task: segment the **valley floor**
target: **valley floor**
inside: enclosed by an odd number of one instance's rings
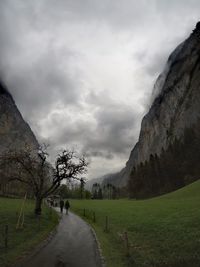
[[[200,180],[190,185],[175,192],[159,197],[147,200],[138,201],[132,200],[71,200],[71,206],[73,211],[78,214],[90,223],[94,228],[101,244],[106,261],[108,267],[123,267],[127,266],[136,267],[200,267],[200,261]],[[128,248],[127,246],[126,231],[128,238]],[[108,222],[106,227],[106,218],[107,216]]]

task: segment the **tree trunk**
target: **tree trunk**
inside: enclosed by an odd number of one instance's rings
[[[42,198],[38,197],[36,197],[35,206],[35,215],[41,215],[42,207],[41,209],[42,203]]]

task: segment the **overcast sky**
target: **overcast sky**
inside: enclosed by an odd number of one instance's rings
[[[134,145],[137,141],[142,117],[149,107],[153,85],[157,76],[163,69],[166,61],[172,50],[190,34],[200,16],[200,0],[194,0],[61,0],[0,0],[0,77],[7,85],[25,119],[30,125],[40,142],[47,141],[51,146],[51,157],[55,155],[60,148],[73,147],[89,156],[91,161],[88,178],[96,177],[111,172],[119,171],[125,164]]]

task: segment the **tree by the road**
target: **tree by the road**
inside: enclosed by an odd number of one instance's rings
[[[86,172],[88,164],[84,156],[80,156],[74,151],[67,150],[63,150],[62,153],[57,156],[55,163],[55,167],[52,167],[47,161],[48,154],[46,151],[46,147],[42,147],[37,151],[33,151],[29,148],[21,150],[15,151],[9,151],[4,154],[1,158],[1,166],[9,166],[11,171],[7,174],[9,181],[18,181],[21,183],[26,184],[27,188],[31,189],[35,197],[35,214],[37,215],[41,214],[41,210],[42,200],[53,193],[58,189],[61,184],[62,180],[79,179],[78,176]]]

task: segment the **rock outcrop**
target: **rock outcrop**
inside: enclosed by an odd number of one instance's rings
[[[106,180],[116,185],[121,186],[126,185],[133,167],[146,160],[148,161],[151,154],[155,154],[159,155],[163,149],[166,149],[175,138],[179,139],[183,134],[186,127],[188,128],[197,122],[200,116],[200,21],[191,35],[182,43],[178,46],[170,56],[163,72],[158,78],[154,87],[154,100],[148,113],[143,117],[139,139],[137,143],[131,152],[130,157],[124,169],[119,173]]]
[[[2,82],[0,82],[0,155],[6,150],[13,149],[21,149],[27,145],[33,149],[37,149],[39,146],[38,142],[36,138],[28,124],[24,120],[15,103],[11,95]]]

